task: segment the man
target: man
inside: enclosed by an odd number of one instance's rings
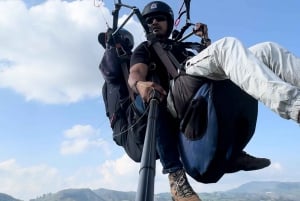
[[[163,173],[169,174],[169,178],[172,196],[175,201],[199,201],[200,199],[191,187],[188,181],[182,164],[180,160],[177,145],[177,133],[174,132],[178,126],[175,119],[171,119],[167,106],[166,96],[168,95],[169,89],[169,81],[170,81],[168,72],[154,51],[150,48],[148,48],[147,42],[144,42],[135,49],[131,58],[131,65],[128,83],[135,93],[138,94],[137,99],[140,99],[147,104],[151,98],[152,91],[155,90],[160,93],[160,108],[158,120],[159,124],[159,131],[157,134],[157,151],[163,167]],[[167,40],[173,28],[174,18],[172,9],[165,2],[155,1],[146,5],[142,13],[143,16],[152,32],[159,41],[165,46],[172,44],[172,40]],[[227,172],[234,172],[240,170],[255,170],[263,168],[269,165],[270,161],[267,159],[259,159],[242,152],[233,163],[233,167]],[[190,54],[180,44],[170,50],[180,63],[184,62]]]

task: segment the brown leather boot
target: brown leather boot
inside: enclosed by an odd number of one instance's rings
[[[201,200],[197,194],[194,191],[190,185],[188,181],[184,170],[182,169],[172,173],[170,173],[168,177],[169,177],[170,187],[173,201],[201,201]]]

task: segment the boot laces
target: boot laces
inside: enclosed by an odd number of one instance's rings
[[[194,194],[195,194],[187,180],[187,179],[184,174],[180,174],[179,177],[179,179],[175,182],[176,186],[175,189],[176,195],[178,192],[179,196],[185,197],[188,197]]]

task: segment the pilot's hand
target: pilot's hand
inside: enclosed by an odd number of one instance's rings
[[[206,24],[200,23],[196,23],[194,28],[193,30],[195,35],[199,36],[199,37],[207,39],[208,37],[208,28]]]
[[[136,84],[136,89],[140,95],[143,101],[148,103],[154,94],[154,90],[158,92],[159,92],[160,96],[159,95],[159,100],[161,101],[166,97],[167,93],[160,85],[153,82],[147,81],[138,81]]]

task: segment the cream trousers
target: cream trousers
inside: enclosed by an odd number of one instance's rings
[[[187,74],[202,76],[214,80],[220,80],[229,79],[243,90],[256,99],[264,104],[285,119],[292,119],[299,123],[300,99],[300,59],[282,47],[277,44],[270,42],[261,43],[253,46],[248,49],[244,47],[240,41],[231,37],[226,37],[215,42],[197,55],[187,61],[185,68]]]

